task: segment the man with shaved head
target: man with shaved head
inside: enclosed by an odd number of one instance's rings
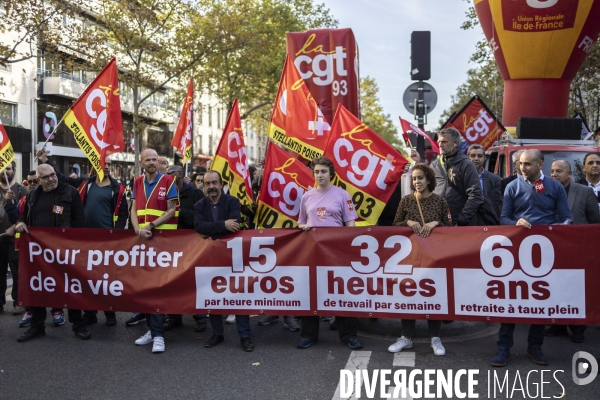
[[[133,185],[132,197],[131,222],[136,234],[145,240],[151,240],[154,229],[161,230],[177,229],[178,220],[179,196],[174,176],[161,173],[158,169],[159,157],[154,149],[144,149],[140,155],[140,165],[144,170],[144,174],[136,178]],[[150,314],[145,316],[149,331],[134,342],[137,346],[153,343],[152,353],[163,353],[165,348],[163,323],[164,319],[164,314]],[[140,314],[136,313],[128,322],[136,319]]]
[[[524,151],[521,155],[519,160],[522,175],[508,185],[505,192],[501,217],[501,225],[520,226],[530,230],[533,225],[546,225],[558,223],[572,223],[573,217],[569,208],[565,190],[562,185],[549,177],[544,176],[542,169],[544,159],[541,151],[533,149]],[[515,324],[502,323],[499,331],[497,344],[498,352],[491,361],[491,365],[497,367],[504,367],[511,358],[509,349],[513,346],[513,335]],[[548,365],[548,358],[542,353],[542,348],[544,336],[544,325],[532,324],[529,329],[527,354],[537,365]]]
[[[40,164],[37,169],[37,174],[40,185],[33,190],[27,195],[23,210],[15,227],[16,233],[28,232],[28,227],[63,227],[84,228],[84,211],[82,202],[77,189],[59,181],[53,167],[47,164]],[[32,317],[29,329],[16,340],[20,342],[25,342],[45,335],[46,307],[31,307]],[[81,310],[74,310],[68,309],[68,317],[76,337],[85,340],[92,336],[85,327],[86,323]]]

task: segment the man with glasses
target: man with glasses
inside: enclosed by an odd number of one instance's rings
[[[101,181],[95,172],[89,177],[79,177],[73,178],[65,176],[50,163],[45,149],[40,149],[37,154],[39,161],[52,166],[60,182],[66,183],[78,189],[84,208],[86,228],[119,229],[124,229],[129,215],[127,202],[124,198],[125,186],[120,184],[117,180],[110,175],[112,163],[109,157],[105,158],[104,176]],[[97,311],[87,309],[84,313],[84,317],[90,325],[98,322]],[[115,311],[105,311],[106,326],[113,326],[117,324]]]
[[[581,179],[578,183],[592,188],[594,192],[599,208],[600,206],[600,153],[589,153],[585,155],[583,162],[583,170],[585,173],[585,178]]]
[[[59,227],[84,228],[84,215],[83,204],[77,190],[73,187],[59,181],[52,166],[45,164],[40,164],[37,169],[40,185],[28,194],[25,201],[23,211],[19,217],[15,230],[19,233],[28,232],[28,227]],[[22,343],[45,335],[46,307],[31,307],[32,316],[31,327],[21,336],[17,340]],[[90,339],[91,335],[85,327],[87,323],[82,315],[82,311],[68,309],[68,317],[76,337],[85,340]]]
[[[167,174],[175,178],[176,185],[179,192],[179,205],[180,205],[177,229],[194,229],[194,216],[193,207],[195,203],[205,197],[202,191],[196,188],[192,183],[188,183],[184,181],[184,177],[183,168],[178,165],[173,165],[168,167]],[[164,330],[168,331],[183,325],[182,314],[168,314],[163,325]],[[195,332],[205,332],[208,318],[206,316],[194,315],[194,319],[196,322]]]
[[[35,170],[31,171],[27,174],[27,178],[28,188],[27,186],[28,191],[30,191],[34,189],[39,185],[37,176],[37,172]]]
[[[7,270],[9,265],[13,281],[11,292],[11,297],[13,301],[13,315],[19,315],[26,310],[18,304],[18,254],[15,250],[15,238],[11,235],[4,235],[0,237],[0,312],[3,312],[6,301],[5,293],[7,288]],[[0,194],[2,197],[3,206],[1,212],[0,232],[4,232],[11,227],[16,222],[19,202],[21,198],[27,195],[28,191],[24,186],[15,180],[15,173],[16,163],[13,161],[4,168],[6,175],[0,173]]]
[[[235,197],[223,193],[223,182],[221,176],[217,171],[209,170],[204,177],[205,197],[194,205],[194,228],[205,239],[210,238],[214,240],[230,233],[234,233],[240,231],[241,206],[240,201]],[[255,349],[251,339],[250,322],[248,315],[236,315],[235,321],[243,350],[249,352]],[[211,313],[209,317],[213,334],[203,346],[209,348],[214,347],[224,341],[224,323],[221,315]]]

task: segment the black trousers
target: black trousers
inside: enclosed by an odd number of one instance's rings
[[[11,297],[13,301],[13,306],[17,306],[18,302],[18,254],[14,248],[14,242],[0,242],[0,305],[6,305],[6,300],[5,295],[7,288],[7,271],[10,266],[11,275],[12,275],[13,282],[11,290]]]
[[[343,343],[347,343],[352,336],[357,336],[357,327],[353,318],[349,317],[337,317],[336,315],[335,320],[337,322],[339,338]],[[319,332],[320,316],[311,316],[309,317],[302,317],[301,332],[301,337],[316,341],[318,340]]]
[[[47,311],[45,307],[30,307],[32,315],[31,327],[38,327],[42,328],[45,326],[45,322],[47,315]],[[83,317],[82,310],[76,310],[68,309],[68,322],[72,324],[73,332],[85,327],[87,323]]]

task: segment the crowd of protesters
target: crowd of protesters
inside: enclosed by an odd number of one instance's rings
[[[151,240],[155,229],[193,229],[205,240],[213,240],[252,226],[256,206],[242,207],[238,198],[227,195],[227,186],[217,171],[198,166],[188,178],[181,166],[171,164],[152,149],[142,150],[139,163],[145,172],[126,187],[110,176],[111,159],[105,159],[105,176],[101,181],[94,173],[89,177],[67,177],[55,168],[42,148],[38,153],[40,165],[27,175],[27,187],[15,181],[15,163],[6,167],[6,181],[0,181],[0,192],[4,203],[0,210],[0,224],[5,234],[0,237],[0,293],[4,294],[7,286],[7,268],[11,271],[13,279],[11,295],[14,315],[23,315],[18,325],[29,328],[17,341],[25,342],[45,335],[46,307],[21,308],[18,304],[18,259],[14,244],[15,238],[29,227],[72,227],[130,229],[141,238]],[[466,155],[460,151],[460,133],[451,127],[437,133],[440,155],[428,166],[414,149],[410,155],[415,164],[406,171],[410,177],[410,193],[401,193],[399,184],[380,217],[380,225],[406,226],[425,239],[438,227],[493,225],[513,225],[528,229],[533,225],[600,223],[600,153],[589,153],[583,160],[584,180],[572,182],[572,167],[567,160],[554,160],[549,178],[542,173],[544,158],[541,151],[534,149],[515,152],[513,156],[514,173],[503,179],[485,169],[486,151],[481,145],[470,145]],[[298,226],[303,231],[324,226],[354,226],[357,216],[348,193],[332,184],[335,174],[333,163],[324,156],[309,163],[317,185],[302,196]],[[294,317],[284,316],[284,328],[301,334],[296,347],[306,350],[319,340],[319,321],[332,319],[331,329],[338,330],[340,340],[352,349],[363,348],[353,317],[302,317],[300,327]],[[135,341],[136,345],[153,344],[153,353],[165,351],[165,332],[182,326],[182,315],[171,315],[134,313],[125,324],[129,327],[145,320],[149,331]],[[544,336],[565,335],[571,330],[573,342],[584,342],[585,325],[548,326],[532,324],[529,329],[527,355],[538,365],[548,365],[548,360],[542,351]],[[85,327],[98,322],[97,310],[68,310],[68,320],[76,337],[83,340],[90,339],[92,334]],[[194,315],[196,332],[205,332],[210,321],[212,335],[204,346],[211,349],[224,341],[223,316],[211,314],[210,318],[204,315]],[[498,351],[490,363],[501,368],[510,360],[515,324],[502,323],[497,341]],[[226,322],[235,324],[243,351],[253,351],[249,315],[229,315]],[[402,336],[387,349],[395,353],[411,347],[416,320],[402,319]],[[446,352],[441,340],[443,322],[428,320],[432,348],[435,355],[443,356]],[[253,194],[256,200],[262,181],[262,169],[251,166],[250,170]],[[57,327],[65,323],[63,309],[51,309],[52,324]],[[116,326],[115,312],[104,312],[106,326]],[[279,321],[279,316],[262,316],[258,325],[267,325]],[[168,189],[166,195],[159,198],[153,190],[162,181]],[[4,312],[5,295],[0,300],[0,312]],[[62,211],[56,216],[57,207]]]

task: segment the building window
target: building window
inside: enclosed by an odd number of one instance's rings
[[[211,127],[212,127],[212,106],[209,106],[208,109],[208,126]]]
[[[0,118],[3,124],[9,126],[17,126],[17,104],[8,103],[0,101]]]
[[[218,110],[217,108],[217,128],[220,129],[221,129],[221,111],[223,111],[219,108]]]

